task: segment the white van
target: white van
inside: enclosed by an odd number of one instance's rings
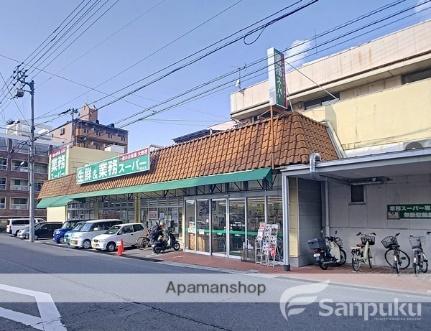
[[[6,232],[14,236],[17,236],[18,231],[25,228],[29,226],[30,222],[29,218],[15,218],[11,219],[8,219],[8,222],[6,228]],[[44,222],[44,220],[39,218],[35,218],[35,224],[42,222]]]
[[[115,225],[123,223],[122,221],[117,219],[101,219],[99,220],[95,220],[87,221],[80,229],[80,230],[72,233],[69,241],[69,245],[76,248],[83,248],[87,249],[91,248],[91,243],[92,239],[98,235],[105,233],[108,229]]]
[[[93,238],[92,243],[92,247],[98,250],[107,250],[111,252],[115,251],[117,243],[121,240],[123,240],[124,247],[128,247],[135,246],[137,242],[138,238],[142,237],[146,234],[143,225],[140,223],[128,223],[126,224],[122,224],[116,225],[112,227],[103,234],[97,236]]]

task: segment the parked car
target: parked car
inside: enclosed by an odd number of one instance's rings
[[[99,220],[94,220],[88,221],[84,224],[80,230],[73,233],[70,238],[69,244],[71,247],[88,249],[91,248],[91,240],[98,235],[103,233],[113,226],[122,223],[122,221],[117,219],[103,219]]]
[[[19,230],[23,229],[28,226],[30,222],[29,218],[12,218],[8,220],[6,228],[6,232],[12,235],[17,236]],[[35,218],[35,223],[37,224],[38,223],[45,222],[43,219],[39,218]]]
[[[52,238],[53,234],[55,230],[60,228],[64,224],[61,222],[43,222],[35,225],[34,233],[35,235],[34,239],[45,239]],[[23,229],[22,229],[18,232],[17,237],[21,239],[28,239],[29,237],[29,226],[28,226]]]
[[[140,223],[129,223],[125,224],[121,224],[113,226],[103,234],[97,236],[93,238],[91,246],[96,249],[99,250],[115,251],[118,241],[123,240],[124,247],[128,247],[135,246],[138,238],[143,237],[145,233],[143,225]]]
[[[57,243],[64,243],[64,237],[65,233],[73,229],[79,221],[80,220],[69,220],[65,222],[64,222],[61,228],[54,231],[54,233],[52,239]]]
[[[75,226],[74,228],[68,231],[64,234],[64,243],[69,245],[70,243],[70,238],[73,233],[76,232],[80,231],[80,230],[87,221],[88,220],[80,220]]]

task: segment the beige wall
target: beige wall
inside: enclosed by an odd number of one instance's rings
[[[47,208],[47,222],[62,221],[62,222],[66,221],[66,207],[49,207],[51,208]]]
[[[118,153],[99,150],[93,149],[84,148],[75,146],[69,148],[68,161],[68,174],[75,173],[77,168],[89,163],[95,162],[107,159],[114,157],[118,155]]]
[[[334,129],[344,149],[347,150],[356,148],[374,146],[399,142],[404,142],[427,139],[431,139],[431,79],[426,79],[379,92],[338,102],[334,104],[304,111],[303,114],[317,121],[329,121]]]

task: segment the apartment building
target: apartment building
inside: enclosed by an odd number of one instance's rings
[[[29,214],[29,174],[28,170],[29,152],[29,145],[23,142],[27,141],[27,137],[22,135],[0,133],[0,218],[19,217],[27,217]],[[52,140],[40,140],[35,145],[35,185],[36,197],[41,189],[43,183],[48,177],[48,167],[49,153],[53,146]],[[35,216],[42,217],[46,217],[46,209],[38,209]]]
[[[53,138],[65,141],[65,143],[70,145],[92,149],[104,150],[107,148],[111,148],[118,152],[127,152],[128,138],[128,131],[123,129],[115,128],[114,124],[104,125],[99,123],[98,114],[98,110],[87,105],[84,105],[80,111],[78,117],[64,124],[53,131]]]

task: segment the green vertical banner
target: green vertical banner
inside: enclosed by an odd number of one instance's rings
[[[270,48],[267,52],[268,64],[269,96],[270,105],[277,105],[286,108],[287,103],[286,96],[286,88],[285,67],[284,54],[274,48]]]
[[[49,157],[49,178],[47,179],[54,179],[59,178],[66,175],[67,173],[67,147],[62,147],[52,152]]]

